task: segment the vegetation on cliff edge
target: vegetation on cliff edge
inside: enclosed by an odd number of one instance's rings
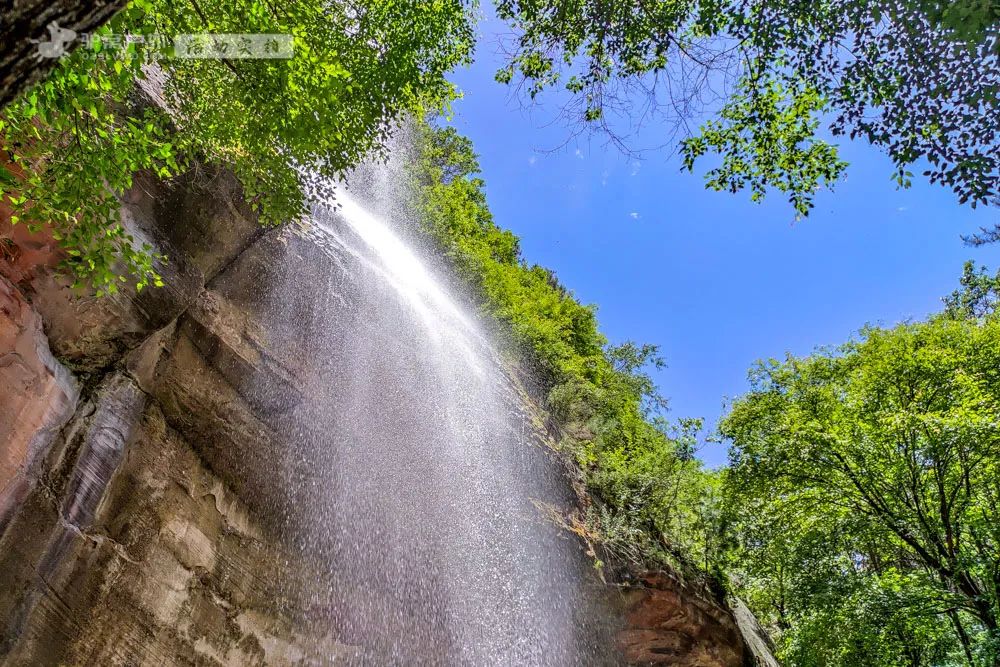
[[[745,598],[771,632],[786,663],[799,666],[994,665],[997,659],[997,615],[1000,610],[1000,425],[1000,316],[994,313],[1000,291],[1000,279],[966,265],[961,288],[947,298],[945,311],[924,321],[862,330],[857,341],[807,357],[763,362],[752,372],[752,391],[736,402],[721,424],[721,434],[732,444],[730,469],[706,472],[693,456],[699,420],[666,421],[665,404],[647,370],[662,363],[654,345],[611,345],[599,332],[594,308],[581,304],[547,269],[527,263],[519,254],[517,238],[492,221],[472,144],[450,127],[420,125],[418,159],[413,172],[424,227],[474,290],[485,313],[505,324],[524,357],[534,362],[548,389],[547,402],[564,435],[562,445],[575,456],[594,501],[582,530],[600,542],[617,562],[704,576]]]
[[[456,94],[444,75],[470,56],[472,27],[468,8],[459,0],[331,3],[320,0],[275,3],[268,0],[135,0],[81,47],[62,59],[49,76],[0,112],[0,148],[15,168],[0,171],[0,199],[13,206],[15,223],[50,226],[68,254],[72,272],[107,293],[130,280],[139,288],[157,279],[150,247],[131,237],[120,221],[120,196],[131,187],[134,173],[147,169],[162,178],[175,177],[195,160],[224,164],[238,175],[248,199],[265,223],[284,222],[307,211],[310,200],[329,196],[329,180],[381,148],[395,121],[408,113],[420,113],[446,105]],[[174,36],[201,33],[290,35],[294,57],[239,57],[234,47],[232,57],[179,57]],[[139,85],[163,100],[159,107],[140,98]],[[261,48],[282,48],[276,41]]]
[[[719,548],[715,474],[704,470],[694,455],[700,420],[668,421],[665,416],[666,403],[646,370],[663,365],[656,346],[627,342],[612,346],[599,331],[594,307],[580,303],[549,269],[527,263],[520,255],[517,237],[496,225],[488,207],[477,159],[470,141],[451,128],[422,123],[418,128],[418,157],[412,171],[422,223],[445,253],[460,276],[473,287],[485,313],[507,325],[523,357],[532,361],[548,390],[547,405],[564,433],[563,445],[573,453],[596,500],[581,530],[591,532],[620,561],[650,567],[668,564],[681,573],[708,572],[717,561],[715,553]]]

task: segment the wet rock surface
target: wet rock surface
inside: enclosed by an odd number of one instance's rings
[[[360,272],[359,259],[331,253],[291,228],[264,230],[257,226],[230,174],[205,170],[168,186],[142,176],[122,206],[128,227],[171,259],[161,268],[167,288],[98,299],[74,292],[55,268],[60,254],[48,238],[7,228],[7,257],[0,261],[0,604],[0,665],[204,665],[404,664],[396,646],[363,648],[363,627],[402,603],[411,588],[432,580],[382,564],[336,555],[336,530],[319,536],[294,509],[311,505],[335,516],[345,496],[316,483],[316,467],[344,468],[380,484],[379,466],[400,464],[386,455],[322,449],[337,433],[368,441],[315,396],[329,385],[348,387],[347,365],[361,339],[382,340],[395,335],[403,359],[412,332],[392,330],[367,314],[371,306],[351,278]],[[588,596],[604,595],[607,613],[622,612],[622,630],[604,648],[592,647],[590,662],[728,667],[741,664],[744,649],[730,611],[655,576],[622,593],[588,576]],[[538,411],[513,384],[502,399],[515,419],[527,449],[514,457],[525,470],[544,464],[549,472],[525,492],[569,512],[575,499],[547,442]],[[425,627],[448,620],[418,610],[399,623],[428,644],[404,647],[421,664],[439,664],[442,648]],[[580,642],[605,642],[582,602],[571,621]],[[413,381],[426,383],[410,410],[435,410],[435,382],[415,372]],[[399,431],[409,421],[406,413],[380,415],[379,423],[405,443],[412,436]],[[388,520],[371,537],[398,542],[399,535]],[[277,296],[268,285],[299,281],[302,287]],[[393,370],[373,353],[368,368],[375,375]],[[318,309],[310,284],[331,285]],[[312,342],[320,337],[342,353],[329,355]],[[569,566],[589,569],[582,547]],[[420,486],[421,463],[413,459],[414,489]],[[439,572],[442,587],[456,573]],[[435,433],[411,434],[433,443]],[[292,263],[295,276],[281,275]],[[317,593],[317,581],[331,584]]]
[[[75,409],[78,391],[76,381],[52,356],[42,328],[41,319],[16,287],[4,277],[0,277],[0,397],[0,509],[0,532],[17,505],[22,502],[28,489],[30,477],[41,454],[46,450]]]
[[[211,172],[168,186],[141,177],[122,207],[129,228],[171,258],[162,268],[166,288],[99,299],[74,291],[56,269],[60,256],[50,237],[3,225],[5,257],[0,263],[0,506],[0,665],[322,664],[357,651],[340,645],[303,615],[305,607],[294,595],[318,575],[316,567],[260,525],[267,523],[241,497],[231,481],[248,479],[238,457],[218,461],[220,473],[206,463],[207,446],[234,452],[229,443],[250,437],[249,450],[272,451],[278,446],[237,386],[241,373],[265,376],[253,323],[205,290],[206,285],[264,233],[251,217],[230,175]]]
[[[687,590],[678,579],[664,573],[647,574],[638,584],[627,589],[624,594],[626,610],[625,627],[618,635],[618,641],[627,660],[632,664],[655,665],[674,665],[678,667],[739,667],[744,665],[744,649],[740,630],[731,612],[704,593]]]

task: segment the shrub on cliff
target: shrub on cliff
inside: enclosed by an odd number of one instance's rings
[[[595,309],[578,301],[548,269],[525,262],[520,256],[517,237],[495,224],[487,204],[477,158],[470,141],[451,128],[419,123],[417,159],[412,168],[415,195],[423,225],[464,280],[472,286],[484,312],[505,325],[523,358],[534,365],[548,392],[548,407],[564,431],[563,445],[576,457],[595,502],[586,529],[600,538],[611,555],[647,567],[668,563],[677,569],[704,570],[712,565],[717,547],[715,476],[703,470],[693,455],[696,434],[701,425],[696,419],[670,424],[662,417],[667,406],[646,369],[664,365],[655,346],[631,343],[611,346],[599,331]]]
[[[307,211],[309,199],[327,196],[327,177],[338,175],[381,146],[395,121],[407,113],[421,113],[448,103],[455,94],[444,73],[470,56],[471,18],[461,0],[333,3],[316,0],[277,3],[266,0],[134,0],[90,41],[62,59],[51,75],[4,110],[0,116],[0,146],[15,167],[0,171],[0,197],[14,208],[14,223],[49,224],[70,255],[69,261],[79,277],[93,282],[101,291],[114,291],[128,272],[139,288],[157,279],[148,250],[130,237],[119,221],[118,197],[131,186],[135,172],[149,169],[165,179],[180,173],[192,159],[222,163],[235,171],[263,222],[285,221]],[[180,57],[174,36],[207,33],[278,34],[278,41],[256,44],[260,49],[282,49],[280,39],[291,38],[294,57],[243,58],[235,49],[209,57]],[[135,101],[139,82],[160,96],[169,112]],[[188,55],[212,46],[191,42]]]

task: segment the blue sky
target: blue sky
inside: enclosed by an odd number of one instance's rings
[[[792,209],[778,193],[755,205],[747,195],[706,191],[701,174],[681,172],[678,158],[654,153],[639,161],[629,160],[597,138],[576,140],[553,152],[570,134],[566,126],[551,122],[553,107],[525,110],[492,76],[497,67],[493,21],[484,25],[475,65],[452,76],[465,97],[455,104],[452,125],[472,139],[480,156],[489,202],[497,223],[520,236],[525,259],[551,268],[582,301],[597,304],[602,331],[615,343],[627,339],[658,344],[669,366],[655,376],[671,405],[671,417],[704,417],[710,431],[723,410],[724,400],[747,391],[746,372],[756,359],[808,353],[816,346],[841,343],[866,323],[892,324],[908,318],[920,318],[940,308],[940,298],[956,288],[963,262],[970,258],[994,268],[1000,265],[1000,247],[969,248],[958,237],[1000,219],[997,209],[975,211],[959,205],[950,191],[914,179],[913,188],[897,191],[890,180],[891,164],[885,156],[864,143],[841,142],[841,153],[850,163],[847,179],[818,196],[810,217],[796,223]],[[705,443],[699,455],[713,467],[726,461],[725,445]]]

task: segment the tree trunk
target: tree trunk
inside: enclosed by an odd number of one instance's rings
[[[0,0],[0,110],[28,86],[42,78],[56,63],[61,52],[75,47],[80,41],[72,38],[92,31],[101,26],[126,4],[126,0]]]
[[[975,667],[975,662],[971,646],[971,642],[958,614],[953,608],[948,613],[956,633],[959,638],[961,644],[969,667]]]

